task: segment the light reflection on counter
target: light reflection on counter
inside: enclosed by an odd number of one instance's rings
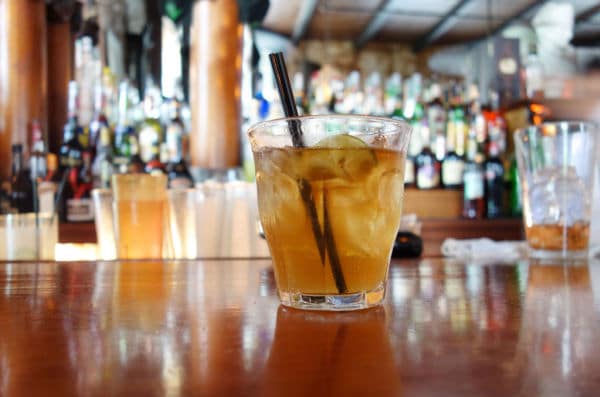
[[[57,243],[55,250],[55,261],[94,261],[99,259],[97,244],[93,243]]]

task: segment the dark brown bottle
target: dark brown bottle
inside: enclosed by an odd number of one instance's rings
[[[476,137],[473,135],[468,138],[467,155],[463,176],[463,217],[473,219],[480,219],[484,217],[484,177],[483,168],[477,157],[477,144]]]
[[[484,163],[485,187],[486,215],[489,218],[495,218],[503,216],[504,200],[504,167],[499,155],[499,147],[498,142],[494,139],[489,141],[488,153],[488,157]]]
[[[430,144],[431,140],[430,131],[426,123],[424,124],[421,131],[421,135],[424,142],[423,149],[417,156],[415,160],[416,174],[416,186],[420,189],[431,189],[438,188],[440,184],[440,164],[433,153]]]
[[[33,185],[28,170],[25,169],[23,159],[23,146],[20,144],[12,144],[12,165],[11,184],[10,199],[12,211],[22,213],[33,212],[34,208],[33,197]]]

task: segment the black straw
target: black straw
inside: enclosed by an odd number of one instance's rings
[[[321,262],[325,265],[325,253],[327,253],[335,283],[339,293],[347,293],[347,286],[341,269],[341,265],[333,237],[326,208],[323,209],[324,213],[324,226],[322,230],[319,223],[315,204],[310,183],[306,179],[302,178],[298,182],[300,191],[308,216],[310,219],[313,232],[320,255]],[[293,118],[298,116],[298,114],[284,58],[282,52],[268,54],[271,62],[285,116],[291,118],[288,123],[292,140],[294,147],[301,148],[305,146],[303,142],[301,124],[300,120]],[[325,191],[324,193],[324,205],[326,204]]]
[[[295,102],[284,58],[282,52],[268,54],[276,80],[276,84],[278,89],[281,102],[286,117],[297,117],[298,113]],[[288,122],[293,144],[296,147],[305,147],[302,137],[302,132],[299,120],[289,120]]]

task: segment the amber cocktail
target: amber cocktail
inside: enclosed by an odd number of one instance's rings
[[[255,160],[260,218],[272,254],[275,276],[281,301],[284,305],[308,309],[327,310],[351,310],[377,305],[383,300],[391,252],[398,229],[402,210],[405,155],[410,129],[404,122],[389,119],[355,116],[311,116],[265,122],[251,129],[250,134]],[[291,119],[301,130],[307,147],[293,147],[287,131]]]
[[[113,175],[112,183],[114,199],[113,206],[116,237],[116,247],[118,259],[134,259],[163,258],[165,249],[166,195],[167,180],[165,175],[129,174]]]

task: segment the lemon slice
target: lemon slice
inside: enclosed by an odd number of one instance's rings
[[[327,137],[318,142],[314,147],[325,148],[336,148],[340,149],[351,148],[363,148],[369,146],[359,138],[348,134],[340,134]]]
[[[322,174],[326,174],[351,180],[358,180],[367,176],[377,164],[377,158],[375,152],[368,147],[370,146],[357,137],[346,134],[341,134],[327,137],[316,144],[313,148],[324,149],[333,149],[322,151],[314,165],[319,167]],[[324,173],[323,168],[327,168],[329,172]]]

